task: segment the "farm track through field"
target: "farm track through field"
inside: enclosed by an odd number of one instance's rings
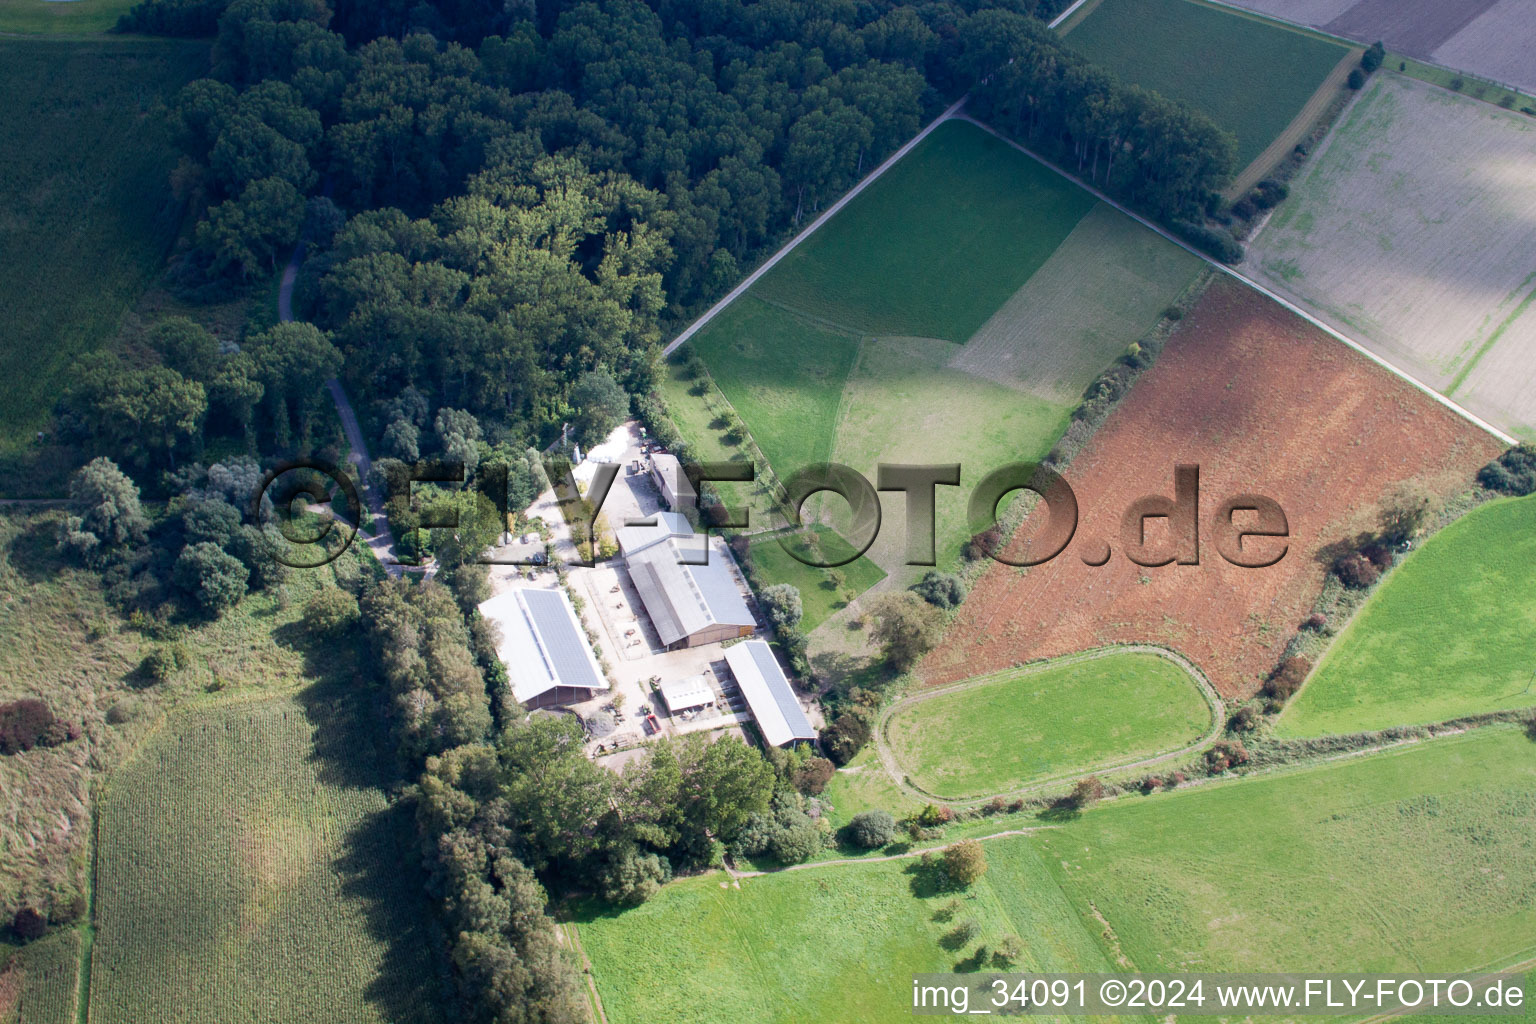
[[[904,698],[886,707],[878,718],[873,737],[882,768],[896,787],[916,799],[960,807],[980,805],[998,797],[1014,797],[1034,793],[1067,780],[1102,771],[1121,771],[1148,767],[1189,754],[1217,739],[1226,725],[1225,703],[1201,670],[1191,661],[1175,651],[1151,644],[1127,644],[1106,647],[1050,659],[1028,667],[1031,672],[1048,670],[1092,661],[1119,654],[1148,654],[1168,660],[1186,673],[1204,698],[1212,716],[1211,726],[1199,739],[1173,750],[1121,763],[1111,762],[1088,766],[1034,781],[1025,786],[972,798],[954,799],[934,794],[911,783],[887,740],[888,724],[895,713],[904,707],[987,684],[1001,674],[1014,672],[1009,668],[952,684],[925,690]]]
[[[1236,177],[1222,195],[1231,203],[1242,197],[1271,171],[1312,129],[1313,125],[1342,90],[1347,88],[1347,78],[1365,51],[1363,47],[1355,47],[1344,56],[1319,86],[1317,90],[1287,128]]]

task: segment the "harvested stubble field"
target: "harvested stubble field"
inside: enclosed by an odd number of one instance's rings
[[[989,381],[997,381],[1053,403],[1073,405],[1081,395],[1084,385],[1155,324],[1164,310],[1188,286],[1201,268],[1200,259],[1102,202],[1087,213],[1046,262],[949,358],[948,365]]]
[[[1500,500],[1475,510],[1431,537],[1382,583],[1332,646],[1302,690],[1292,700],[1277,724],[1278,735],[1303,737],[1381,729],[1395,725],[1431,723],[1482,712],[1536,706],[1536,522],[1536,498]]]
[[[1528,0],[1265,0],[1226,0],[1232,4],[1285,21],[1314,27],[1367,44],[1380,40],[1393,52],[1425,59],[1529,91],[1536,90],[1536,63],[1529,58],[1536,45],[1536,23],[1531,20]]]
[[[1496,0],[1465,27],[1436,48],[1431,55],[1436,62],[1456,68],[1463,68],[1497,81],[1515,85],[1528,93],[1536,92],[1536,63],[1530,56],[1536,49],[1536,22],[1532,19],[1530,5],[1523,0]]]
[[[1118,643],[1153,643],[1189,656],[1224,696],[1247,696],[1257,689],[1318,594],[1326,571],[1319,550],[1376,525],[1378,501],[1405,480],[1440,495],[1459,491],[1504,446],[1429,397],[1242,284],[1221,276],[1175,331],[1158,363],[1144,375],[1066,472],[1081,510],[1075,541],[1054,561],[1023,571],[999,563],[987,569],[943,643],[920,667],[929,684],[947,683],[1027,661]],[[1171,495],[1177,463],[1200,465],[1202,547],[1199,565],[1138,566],[1120,550],[1120,517],[1143,495]],[[1289,520],[1288,552],[1275,566],[1259,569],[1234,567],[1216,554],[1210,525],[1218,504],[1229,496],[1257,492],[1278,501]],[[1009,549],[1019,553],[1042,526],[1042,516],[1029,516]],[[1166,531],[1153,519],[1146,532],[1153,548],[1166,548]],[[1114,551],[1107,564],[1091,568],[1083,559],[1102,555],[1106,541]]]
[[[1177,749],[1197,741],[1213,724],[1210,706],[1186,671],[1167,658],[1147,653],[1113,653],[1083,661],[1010,670],[955,691],[927,697],[920,695],[899,706],[886,722],[885,738],[911,784],[945,799],[965,799],[1009,792],[1034,782],[1070,774],[1080,774]]]
[[[1341,44],[1190,0],[1105,0],[1064,37],[1068,44],[1127,83],[1142,86],[1202,111],[1237,138],[1236,174],[1249,164],[1293,121],[1348,50]]]
[[[434,971],[428,959],[421,882],[414,871],[411,821],[388,806],[379,765],[384,756],[345,724],[354,697],[310,695],[302,702],[281,698],[211,707],[175,715],[130,764],[115,775],[101,803],[90,1019],[95,1024],[182,1020],[324,1022],[424,1021],[431,1019]]]
[[[1536,435],[1536,161],[1536,121],[1396,74],[1383,73],[1366,89],[1293,187],[1291,194],[1250,248],[1249,261],[1257,278],[1354,336],[1397,365],[1509,432]]]

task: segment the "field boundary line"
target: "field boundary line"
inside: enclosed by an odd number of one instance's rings
[[[795,871],[811,870],[818,868],[889,862],[915,858],[943,849],[947,843],[915,849],[907,850],[900,853],[868,857],[838,858],[794,864],[771,870],[754,870],[744,871],[727,867],[725,872],[734,880],[761,877]],[[1006,837],[1023,836],[1045,831],[1056,830],[1062,826],[1046,824],[999,831],[985,835],[962,837],[980,842]]]
[[[692,337],[790,253],[919,144],[940,125],[956,116],[967,99],[963,95],[831,205],[704,313],[695,320],[662,349],[661,357],[668,356]]]
[[[1346,88],[1348,76],[1365,52],[1365,48],[1357,46],[1346,53],[1324,79],[1287,127],[1256,157],[1237,176],[1223,193],[1229,202],[1234,202],[1266,176],[1310,130],[1338,94]]]
[[[593,966],[579,938],[579,930],[574,922],[563,922],[557,926],[566,936],[571,946],[579,957],[585,969],[585,979],[587,988],[591,998],[588,1009],[596,1009],[595,1021],[599,1024],[609,1024],[596,985]]]
[[[1190,2],[1221,9],[1234,15],[1272,24],[1290,30],[1311,35],[1349,46],[1362,46],[1362,41],[1328,31],[1322,27],[1295,21],[1264,11],[1247,8],[1226,0],[1190,0]],[[1393,58],[1458,76],[1464,76],[1513,94],[1518,98],[1534,99],[1530,88],[1517,86],[1474,71],[1454,67],[1426,57],[1419,57],[1403,52],[1387,49],[1387,64]],[[1468,96],[1481,102],[1490,102],[1476,97]],[[1447,39],[1441,45],[1451,41]]]
[[[1523,299],[1518,299],[1513,310],[1498,325],[1488,338],[1476,351],[1468,362],[1455,375],[1447,389],[1450,394],[1461,388],[1477,365],[1497,343],[1508,328],[1512,324],[1529,309],[1536,297],[1536,289],[1532,289]],[[1536,271],[1532,271],[1512,293],[1516,297],[1536,280]]]
[[[926,790],[909,781],[887,739],[889,720],[905,706],[983,686],[1019,669],[1013,668],[1002,669],[904,697],[885,708],[877,720],[873,738],[880,764],[896,787],[920,799],[955,806],[977,805],[996,798],[1031,793],[1072,778],[1088,774],[1146,767],[1188,754],[1218,738],[1225,726],[1225,703],[1201,670],[1185,656],[1170,649],[1148,644],[1107,645],[1021,666],[1025,675],[1094,661],[1117,654],[1147,654],[1163,658],[1180,668],[1189,676],[1204,699],[1211,714],[1211,725],[1195,742],[1120,763],[1111,761],[1035,780],[1020,787],[975,797],[946,797]]]
[[[1085,182],[988,125],[966,114],[956,114],[955,118],[975,125],[1088,191],[1092,195],[1140,223],[1174,244],[1195,255],[1216,269],[1258,292],[1420,391],[1441,405],[1510,446],[1516,445],[1516,439],[1370,350],[1278,293],[1232,267],[1220,262]]]
[[[1091,2],[1095,8],[1102,0],[1075,0],[1068,8],[1047,24],[1049,29],[1056,29],[1069,19],[1081,8]],[[1070,28],[1060,33],[1064,36]],[[1070,27],[1077,27],[1075,23]]]

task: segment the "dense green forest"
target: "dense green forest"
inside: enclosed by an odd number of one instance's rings
[[[421,431],[441,407],[473,416],[475,441],[525,446],[579,415],[571,393],[585,373],[610,373],[630,394],[648,393],[658,343],[956,96],[971,90],[977,112],[1050,154],[1074,153],[1081,171],[1165,221],[1195,220],[1231,170],[1230,140],[1199,113],[1115,81],[1064,49],[1038,19],[1035,0],[1000,3],[657,3],[339,5],[334,11],[321,0],[149,0],[123,19],[125,29],[214,34],[211,74],[184,89],[171,112],[186,152],[175,181],[198,223],[169,273],[182,298],[215,300],[274,274],[298,242],[308,251],[297,288],[297,313],[321,332],[303,338],[302,381],[280,381],[260,351],[220,354],[201,377],[171,368],[204,388],[210,423],[256,432],[251,445],[306,448],[312,418],[303,407],[315,379],[339,371],[387,454],[408,459],[435,451]],[[188,387],[174,401],[191,450],[198,444],[197,395]],[[408,386],[429,397],[429,414],[406,426],[394,402]],[[139,391],[177,392],[178,383],[138,380]]]

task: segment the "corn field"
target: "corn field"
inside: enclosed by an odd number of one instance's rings
[[[291,1022],[368,1022],[420,1018],[433,971],[423,960],[424,937],[417,933],[422,888],[411,861],[409,822],[390,812],[370,753],[357,763],[340,762],[372,747],[322,735],[305,707],[287,698],[209,708],[178,715],[114,778],[101,802],[95,940],[89,1006],[92,1024],[141,1024],[146,1021]]]

